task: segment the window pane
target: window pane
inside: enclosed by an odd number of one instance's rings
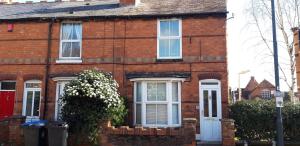
[[[170,39],[160,39],[159,42],[159,57],[169,57],[170,53],[169,40]]]
[[[39,112],[40,98],[40,91],[35,91],[34,103],[33,116],[39,116]]]
[[[142,97],[142,86],[141,82],[137,82],[136,85],[136,101],[139,102],[141,101]]]
[[[73,40],[77,40],[81,39],[82,32],[81,25],[82,24],[73,24],[72,37]]]
[[[172,85],[172,101],[173,101],[177,102],[178,100],[178,82],[173,82]]]
[[[71,49],[72,54],[71,52],[71,57],[80,57],[80,42],[73,42],[72,45],[72,51]]]
[[[170,21],[170,35],[173,36],[179,36],[179,20],[174,20]]]
[[[158,83],[157,86],[157,101],[166,101],[167,100],[166,95],[166,83]]]
[[[170,56],[176,56],[174,57],[180,56],[180,39],[171,39],[170,42]]]
[[[217,93],[214,89],[212,92],[212,117],[217,117]]]
[[[218,82],[202,82],[201,85],[218,85]]]
[[[33,91],[28,91],[27,94],[26,110],[26,116],[32,116],[31,109],[32,111],[32,103],[33,95]]]
[[[167,109],[167,105],[159,104],[161,105],[157,105],[157,124],[168,124],[168,116],[167,112],[168,113]]]
[[[72,35],[70,35],[74,32],[72,32],[73,30],[73,25],[71,24],[66,24],[68,23],[62,25],[62,39],[64,40],[68,40],[72,39]]]
[[[203,102],[204,106],[204,117],[209,117],[209,104],[208,106],[209,102],[209,98],[208,100],[209,97],[208,90],[204,90],[203,92],[204,104]]]
[[[141,110],[141,104],[136,104],[136,124],[141,124],[141,115],[142,111],[141,113],[142,108]]]
[[[178,110],[179,112],[178,108],[178,104],[173,104],[172,107],[172,123],[175,124],[179,124],[179,115]]]
[[[62,45],[62,57],[71,57],[72,55],[71,56],[72,52],[72,43],[70,42],[63,42]]]
[[[147,104],[146,107],[146,124],[156,124],[156,105],[152,104]]]
[[[156,101],[156,91],[157,93],[156,87],[156,83],[148,83],[147,86],[147,100],[150,101]]]
[[[26,88],[41,88],[41,83],[26,83]]]
[[[169,21],[160,21],[160,35],[163,36],[169,36],[170,34]]]
[[[1,90],[15,90],[16,82],[1,82]]]

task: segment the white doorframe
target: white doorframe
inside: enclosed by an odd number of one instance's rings
[[[64,88],[65,86],[68,82],[66,81],[59,81],[58,83],[57,81],[56,88],[56,92],[55,107],[55,111],[54,120],[58,120],[58,109],[59,111],[58,106],[58,101],[61,95],[61,88]]]
[[[55,109],[54,120],[58,120],[58,102],[61,91],[61,86],[63,86],[63,87],[72,80],[74,80],[78,78],[76,77],[54,77],[56,78],[52,78],[54,79],[52,80],[56,82],[56,92],[55,105]]]
[[[24,89],[23,102],[22,115],[25,116],[26,116],[27,100],[28,96],[27,98],[27,92],[33,92],[32,99],[31,112],[31,116],[27,116],[26,118],[26,122],[28,120],[32,120],[39,119],[40,113],[41,102],[42,98],[41,89],[41,81],[37,80],[29,80],[31,81],[26,81],[24,84]],[[34,92],[39,92],[40,94],[39,99],[40,97],[39,101],[39,105],[38,109],[39,111],[38,116],[34,116],[33,113],[35,96],[36,93]],[[26,84],[38,84],[39,87],[26,87]]]
[[[208,141],[221,141],[221,124],[220,120],[222,117],[222,111],[221,92],[221,83],[219,80],[213,79],[205,79],[207,80],[203,80],[199,81],[199,107],[200,127],[200,134],[197,134],[196,137],[197,140]],[[218,92],[217,93],[217,116],[212,116],[212,102],[211,95],[214,91]],[[208,117],[204,117],[204,101],[203,97],[204,93],[203,92],[204,90],[207,91],[208,96]],[[212,129],[213,130],[208,132],[208,131],[204,128]],[[205,134],[212,134],[212,136],[206,135]]]

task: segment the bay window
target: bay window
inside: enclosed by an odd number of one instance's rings
[[[135,109],[135,125],[142,125],[148,127],[173,127],[180,126],[181,122],[181,116],[180,110],[181,112],[180,95],[180,82],[168,81],[138,81],[134,83],[134,93],[135,101],[134,105]]]

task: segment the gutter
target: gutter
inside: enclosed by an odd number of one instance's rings
[[[45,91],[44,96],[45,94],[44,101],[44,111],[43,118],[45,121],[48,110],[48,105],[47,107],[48,99],[48,89],[49,75],[50,63],[51,51],[52,37],[53,25],[55,18],[52,18],[50,22],[49,21],[48,32],[48,38],[47,43],[48,41],[47,50],[46,66],[45,69]]]
[[[67,16],[57,16],[56,19],[82,19],[80,20],[84,19],[88,20],[93,19],[118,19],[116,18],[125,19],[131,19],[135,18],[139,19],[143,18],[147,19],[148,18],[159,18],[186,17],[198,17],[217,16],[226,17],[226,15],[230,12],[226,11],[217,11],[213,12],[209,12],[193,13],[185,13],[179,14],[181,13],[169,14],[149,14],[131,15],[120,15],[96,16],[71,16],[73,15]],[[53,17],[49,16],[51,17],[33,17],[9,19],[1,19],[0,17],[0,21],[14,22],[19,21],[32,21],[36,20],[41,21],[48,21],[53,19]]]

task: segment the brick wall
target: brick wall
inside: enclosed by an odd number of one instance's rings
[[[64,76],[80,72],[83,70],[96,68],[112,73],[120,85],[120,89],[121,95],[128,97],[129,107],[128,125],[132,126],[132,123],[133,83],[128,80],[124,74],[134,72],[186,72],[191,73],[191,77],[186,80],[182,85],[182,119],[192,117],[199,119],[199,81],[199,75],[216,73],[219,74],[222,90],[222,101],[223,117],[227,117],[228,91],[227,55],[226,50],[226,16],[218,16],[186,17],[182,18],[183,46],[183,60],[175,62],[171,61],[166,61],[162,62],[156,60],[157,42],[157,19],[119,19],[97,20],[82,21],[83,31],[82,58],[84,63],[78,64],[63,64],[55,63],[59,55],[60,21],[54,22],[51,44],[51,54],[49,71],[50,77]],[[44,88],[48,40],[47,39],[48,27],[49,23],[41,21],[39,22],[14,22],[14,28],[13,32],[7,32],[7,23],[0,23],[0,79],[5,80],[7,75],[14,78],[17,82],[16,100],[14,110],[14,115],[19,115],[22,113],[23,91],[25,81],[33,79],[37,79],[43,81],[43,87],[41,103],[41,116],[43,116],[45,95]],[[56,88],[56,82],[49,78],[48,95],[48,105],[47,119],[54,119]],[[199,134],[199,126],[197,126],[197,131]]]
[[[221,120],[222,126],[222,146],[234,146],[235,144],[235,131],[234,120],[230,119],[223,119]]]
[[[100,136],[101,141],[101,145],[110,146],[134,146],[134,145],[153,146],[195,146],[196,144],[195,136],[196,132],[196,126],[197,120],[193,118],[187,118],[183,120],[183,126],[180,128],[144,128],[140,127],[130,128],[126,127],[116,128],[110,126],[106,128]]]
[[[19,116],[13,116],[11,117],[6,119],[2,121],[0,121],[0,144],[4,144],[4,146],[11,146],[9,145],[18,146],[23,146],[24,144],[23,133],[21,129],[21,124],[24,123],[25,119],[25,117]]]
[[[297,85],[298,89],[297,87],[298,94],[297,96],[298,98],[298,102],[300,99],[300,93],[299,95],[300,91],[300,58],[299,54],[300,56],[299,52],[300,54],[299,41],[300,43],[299,36],[299,28],[295,28],[293,29],[294,35],[294,44],[295,52],[296,68],[296,73]]]

